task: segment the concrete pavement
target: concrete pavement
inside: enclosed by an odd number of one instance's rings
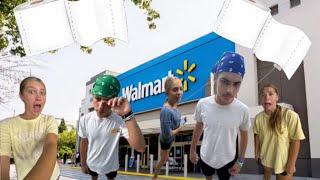
[[[121,180],[124,179],[128,178],[131,180],[141,180],[148,179],[150,180],[152,176],[153,175],[149,174],[149,170],[140,169],[140,173],[135,173],[135,169],[131,169],[127,170],[130,172],[124,172],[123,169],[119,169],[117,179]],[[161,171],[159,176],[159,180],[163,180],[167,179],[174,180],[205,180],[205,178],[203,174],[199,173],[188,173],[187,179],[183,177],[183,172],[169,172],[169,176],[164,176],[165,172]],[[263,180],[263,176],[261,175],[242,174],[238,174],[238,175],[229,179],[234,180]],[[293,180],[320,180],[319,178],[299,177],[293,177]],[[81,173],[80,171],[80,167],[75,167],[62,166],[62,176],[63,174],[63,169],[72,169],[77,171]],[[218,180],[218,177],[214,175],[213,180]],[[276,180],[275,176],[272,176],[271,180]],[[104,176],[100,176],[102,180],[102,178]]]
[[[80,167],[70,167],[70,165],[61,165],[61,173],[60,180],[86,180],[91,179],[89,175],[83,174],[80,169]],[[141,169],[141,173],[137,173],[136,174],[135,169],[129,169],[129,172],[123,172],[121,168],[118,172],[118,174],[116,179],[121,180],[150,180],[152,176],[152,175],[148,173],[148,170],[145,170]],[[164,176],[164,171],[160,172],[159,180],[164,180],[168,179],[173,180],[203,180],[206,178],[200,173],[188,173],[188,177],[184,178],[182,172],[169,172],[169,176]],[[238,174],[237,176],[231,178],[231,180],[263,180],[263,176],[261,175]],[[10,179],[12,180],[16,180],[17,178],[14,165],[10,165]],[[320,180],[320,178],[298,177],[293,177],[293,180]],[[99,176],[99,180],[106,179],[106,177],[104,176]],[[273,176],[271,180],[276,180],[275,176]],[[214,180],[218,179],[215,175]]]

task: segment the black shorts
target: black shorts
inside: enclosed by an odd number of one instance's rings
[[[162,150],[166,150],[170,149],[172,142],[173,144],[173,139],[172,141],[168,143],[164,143],[160,141],[160,146]]]
[[[105,175],[109,178],[111,179],[116,177],[117,175],[117,171],[112,171],[106,174]],[[90,171],[90,167],[89,169],[88,167],[89,175],[94,176],[98,176],[99,174],[98,173],[91,170]]]
[[[200,166],[202,171],[205,176],[211,176],[217,171],[218,178],[221,180],[229,180],[231,176],[229,172],[229,169],[234,165],[238,158],[238,138],[237,136],[236,145],[236,152],[234,160],[233,160],[224,166],[218,169],[213,168],[204,162],[200,158]]]
[[[213,168],[204,162],[200,159],[200,166],[202,171],[205,176],[212,176],[217,170],[217,174],[220,180],[228,180],[231,176],[229,172],[229,170],[235,163],[237,159],[236,157],[235,159],[224,166],[218,169]]]

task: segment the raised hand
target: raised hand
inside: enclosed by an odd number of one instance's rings
[[[124,97],[116,97],[112,99],[111,99],[107,102],[108,106],[110,106],[114,112],[116,112],[119,116],[123,116],[128,113],[132,110],[130,104],[126,98]]]

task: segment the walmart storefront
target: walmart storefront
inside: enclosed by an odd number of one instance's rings
[[[235,51],[235,44],[213,33],[211,33],[162,55],[120,75],[118,77],[121,82],[121,92],[120,96],[125,96],[131,103],[133,110],[136,114],[136,118],[146,138],[146,152],[142,157],[142,164],[144,168],[149,166],[149,154],[153,154],[156,161],[159,156],[160,148],[159,144],[160,122],[159,118],[160,110],[166,98],[164,91],[164,83],[166,78],[172,75],[181,79],[183,86],[184,93],[180,104],[178,108],[183,116],[187,116],[189,121],[181,134],[177,137],[170,154],[171,157],[175,159],[179,166],[183,167],[183,154],[188,154],[190,147],[193,127],[194,127],[193,115],[196,104],[198,100],[211,94],[210,81],[210,73],[213,66],[225,51]],[[121,165],[124,166],[124,155],[127,154],[130,156],[136,153],[130,147],[125,140],[121,140],[120,145],[120,153]],[[189,171],[199,171],[198,167],[194,167],[189,161],[188,166]]]

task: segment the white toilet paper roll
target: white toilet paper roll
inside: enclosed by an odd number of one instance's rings
[[[113,37],[121,40],[127,42],[127,32],[126,19],[124,10],[123,5],[123,1],[115,0],[82,0],[80,1],[66,1],[66,7],[72,32],[73,31],[75,42],[83,46],[90,46],[102,39],[106,37]]]
[[[269,8],[258,1],[248,0],[225,0],[218,16],[214,24],[213,31],[227,39],[246,47],[252,49],[256,56],[260,60],[273,62],[280,66],[287,76],[290,79],[301,63],[308,51],[311,45],[311,42],[307,35],[301,30],[292,26],[282,24],[273,19]]]
[[[58,49],[70,45],[74,42],[68,19],[67,14],[65,7],[64,0],[46,0],[38,3],[34,3],[29,1],[18,6],[14,10],[15,16],[22,40],[23,45],[26,53],[29,56],[45,52]]]
[[[259,3],[245,0],[226,0],[221,10],[216,22],[215,22],[213,30],[218,34],[238,44],[249,48],[253,48],[258,37],[263,27],[269,16],[271,16],[270,11],[268,8]]]

